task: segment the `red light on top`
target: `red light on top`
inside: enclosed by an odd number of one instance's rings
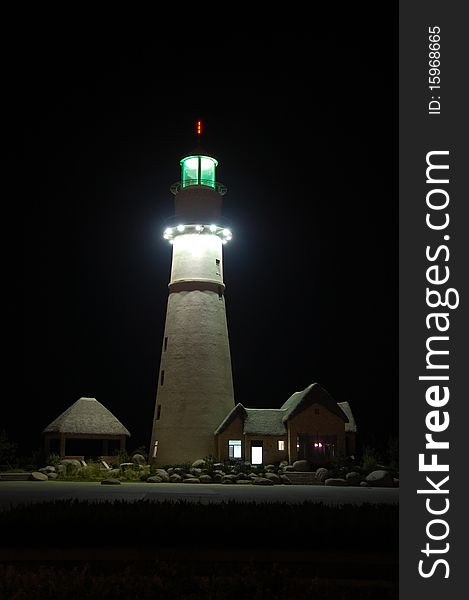
[[[197,134],[199,137],[202,133],[202,122],[203,121],[199,120],[197,122]]]

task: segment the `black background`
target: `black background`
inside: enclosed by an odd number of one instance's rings
[[[397,12],[364,12],[298,15],[294,23],[268,22],[228,27],[226,17],[209,28],[202,19],[182,31],[177,22],[142,14],[131,20],[121,14],[118,24],[70,15],[58,27],[46,19],[20,28],[14,58],[14,88],[10,121],[20,142],[18,198],[10,219],[12,238],[9,248],[15,306],[10,320],[14,333],[7,376],[13,385],[0,423],[25,453],[40,445],[40,431],[81,396],[93,396],[111,410],[132,433],[130,449],[149,444],[165,315],[172,248],[161,238],[165,219],[173,213],[173,197],[168,187],[180,178],[179,160],[195,146],[195,120],[204,119],[204,147],[219,160],[217,178],[228,186],[223,213],[232,223],[233,239],[224,249],[227,312],[236,400],[248,407],[279,407],[293,393],[317,381],[339,401],[349,401],[357,421],[361,442],[384,447],[388,436],[397,434]]]

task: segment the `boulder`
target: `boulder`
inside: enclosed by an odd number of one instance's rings
[[[248,479],[239,479],[235,482],[239,485],[243,485],[250,484],[252,483],[252,480]]]
[[[213,468],[216,470],[224,470],[224,466],[223,463],[221,463],[217,462],[219,463],[214,463]]]
[[[274,464],[269,464],[265,466],[265,472],[276,472],[277,470],[277,469]]]
[[[265,478],[266,478],[277,484],[280,483],[280,478],[277,474],[270,472],[266,472],[265,474]]]
[[[225,476],[221,478],[221,483],[224,484],[235,484],[236,482],[236,480],[228,476]]]
[[[30,480],[37,481],[46,481],[48,480],[48,476],[44,473],[37,471],[33,471],[30,476]]]
[[[150,483],[159,483],[163,482],[163,479],[157,475],[154,475],[147,478],[146,481]]]
[[[361,487],[371,487],[370,484],[365,481],[361,481],[360,484]]]
[[[370,486],[375,487],[393,487],[393,478],[391,474],[387,471],[383,470],[377,470],[372,472],[366,476],[365,480]]]
[[[200,480],[201,479],[192,477],[190,478],[183,479],[182,483],[190,483],[199,484],[200,482]]]
[[[280,476],[280,482],[283,484],[287,485],[291,485],[292,483],[290,479],[289,479],[287,475],[283,474],[281,475]]]
[[[170,476],[166,470],[157,468],[155,471],[155,475],[159,477],[163,482],[169,482],[170,480]]]
[[[288,461],[284,460],[283,460],[279,463],[279,467],[284,467],[289,466],[288,463]]]
[[[136,463],[140,465],[145,465],[146,463],[145,457],[141,454],[137,453],[131,457],[131,461],[132,463]]]
[[[206,465],[206,461],[203,459],[198,459],[192,463],[192,467],[194,468],[201,469],[205,467]]]
[[[201,468],[197,468],[193,467],[190,469],[190,473],[196,477],[198,477],[202,474],[202,470]]]
[[[347,485],[347,481],[345,479],[341,478],[329,478],[325,480],[325,485],[328,486],[345,486]]]
[[[321,467],[316,470],[316,481],[320,482],[324,482],[329,476],[329,472],[327,468]]]
[[[211,476],[207,474],[204,474],[200,476],[199,479],[201,483],[212,483],[212,481],[213,481]]]
[[[170,467],[166,469],[166,471],[170,477],[175,471],[176,470],[172,467]]]
[[[308,472],[311,470],[310,467],[309,462],[306,460],[298,460],[293,463],[293,470],[297,472]]]
[[[123,462],[125,463],[121,463],[119,466],[122,470],[126,470],[133,467],[134,465],[134,463],[132,462]]]
[[[81,462],[75,459],[63,459],[60,461],[60,465],[64,465],[66,467],[67,465],[71,465],[78,468],[82,467]]]
[[[287,465],[283,467],[283,468],[285,472],[294,471],[294,469],[293,465]]]
[[[120,485],[121,483],[122,482],[118,479],[113,478],[109,478],[101,481],[101,484],[104,485]]]
[[[169,478],[170,482],[175,483],[177,483],[182,482],[182,478],[179,474],[173,473]]]
[[[56,471],[56,470],[55,466],[49,465],[48,464],[45,468],[45,471],[48,473],[55,473]]]
[[[185,473],[184,469],[183,469],[179,467],[175,467],[174,469],[174,473],[181,476]]]
[[[253,485],[258,485],[269,486],[274,485],[274,482],[267,478],[263,477],[257,477],[252,481]]]
[[[54,472],[51,472],[47,473],[48,480],[49,479],[56,479],[58,476],[58,474]]]
[[[216,483],[220,483],[222,480],[224,476],[218,473],[213,475],[213,481]]]
[[[214,475],[218,474],[224,477],[225,473],[223,470],[219,469],[215,469],[213,472]]]
[[[361,476],[358,472],[354,471],[347,473],[345,477],[348,486],[359,486],[361,480]]]

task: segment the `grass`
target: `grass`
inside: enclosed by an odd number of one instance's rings
[[[220,569],[219,565],[211,564],[203,567],[164,561],[155,561],[148,565],[72,565],[74,567],[42,565],[31,566],[19,565],[0,566],[0,598],[12,600],[37,600],[47,598],[66,598],[70,600],[78,600],[98,598],[102,600],[128,600],[134,598],[145,600],[160,598],[167,600],[239,600],[245,598],[256,600],[304,599],[327,600],[397,600],[397,583],[388,581],[364,581],[356,580],[342,581],[338,578],[322,579],[291,566],[274,564],[266,565],[251,564],[235,565]]]
[[[275,547],[302,549],[317,547],[323,550],[352,549],[397,552],[398,542],[398,507],[394,505],[344,505],[339,507],[309,502],[293,505],[282,503],[237,503],[233,501],[210,505],[185,501],[153,503],[147,500],[141,500],[130,503],[124,501],[106,502],[94,502],[71,500],[58,501],[16,506],[0,513],[1,546],[34,547],[48,543],[62,547],[82,547],[94,544],[170,547],[183,545],[187,547],[223,547],[229,541],[230,547],[270,548]]]

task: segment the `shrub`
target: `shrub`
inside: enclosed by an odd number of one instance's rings
[[[369,446],[364,446],[362,454],[362,467],[366,472],[370,472],[376,469],[379,462],[379,457],[376,452],[373,448]]]

